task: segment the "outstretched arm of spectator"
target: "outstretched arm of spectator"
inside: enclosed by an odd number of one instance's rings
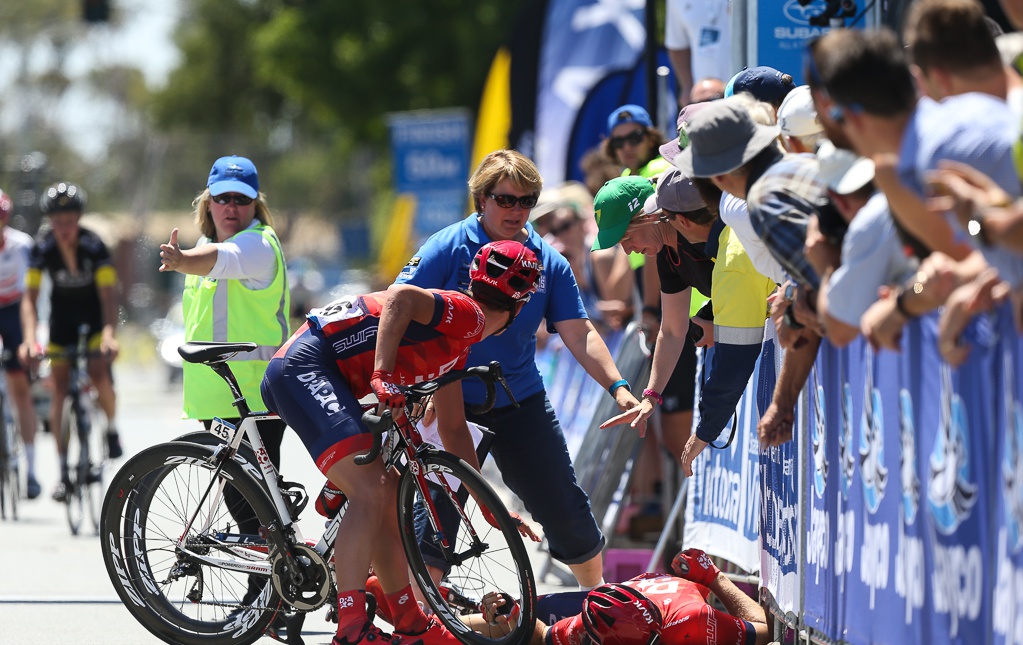
[[[758,425],[758,433],[762,446],[777,446],[791,440],[794,423],[794,412],[799,393],[805,384],[816,358],[820,344],[820,336],[808,335],[806,343],[796,348],[790,348],[785,352],[770,405],[763,415]]]
[[[1008,283],[1003,282],[994,269],[987,269],[972,281],[960,286],[954,290],[947,300],[939,320],[938,333],[939,350],[945,360],[954,367],[960,366],[966,359],[971,348],[961,341],[961,334],[971,319],[978,313],[989,310],[997,303],[1008,297],[1010,290]]]
[[[942,215],[932,212],[922,198],[903,184],[898,176],[897,169],[898,157],[892,153],[873,156],[875,164],[875,184],[884,192],[893,215],[903,228],[932,251],[944,253],[956,259],[963,259],[970,251],[969,245],[962,242],[955,242],[953,229]]]
[[[662,393],[682,352],[688,327],[691,287],[674,294],[661,294],[664,322],[660,327],[655,345],[651,371],[645,388],[658,393]],[[644,396],[637,405],[629,408],[601,424],[602,429],[628,422],[640,431],[640,436],[644,436],[647,419],[652,415],[656,402],[653,398]]]
[[[176,271],[184,274],[205,276],[209,274],[216,263],[218,255],[218,247],[214,244],[204,244],[195,248],[182,250],[178,243],[178,228],[173,228],[168,243],[160,245],[161,265],[159,269],[161,272]]]

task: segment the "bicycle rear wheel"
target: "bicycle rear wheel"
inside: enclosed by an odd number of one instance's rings
[[[404,547],[412,571],[429,604],[440,619],[463,642],[472,645],[522,645],[534,633],[536,592],[529,558],[515,523],[498,497],[478,472],[456,457],[441,451],[427,451],[421,458],[425,476],[430,480],[429,491],[449,545],[441,546],[440,532],[431,523],[431,517],[411,468],[404,473],[399,483],[398,512]],[[507,629],[488,629],[486,634],[470,629],[459,616],[475,611],[484,595],[492,592],[503,592],[517,601],[520,611],[509,620]],[[440,586],[434,581],[429,567],[443,571],[444,581]],[[490,510],[498,525],[494,527],[485,519],[480,503]]]
[[[218,477],[207,461],[213,450],[195,444],[174,442],[151,447],[127,461],[111,481],[103,506],[101,528],[104,561],[111,581],[126,607],[142,625],[165,642],[198,645],[217,643],[249,644],[259,639],[282,603],[267,575],[253,573],[253,568],[269,564],[267,542],[258,536],[239,533],[222,494],[216,495],[220,481],[230,481],[264,525],[268,524],[273,513],[269,498],[239,465],[228,461]]]

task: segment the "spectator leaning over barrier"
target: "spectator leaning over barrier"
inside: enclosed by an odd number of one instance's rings
[[[600,228],[595,249],[621,243],[626,250],[633,248],[648,255],[653,251],[660,251],[667,238],[652,225],[662,226],[665,221],[691,245],[702,244],[704,255],[713,261],[711,283],[715,348],[700,400],[700,420],[694,436],[689,437],[682,455],[682,468],[687,476],[692,476],[692,461],[726,426],[753,371],[762,345],[768,295],[775,289],[775,284],[755,270],[737,237],[706,206],[693,183],[676,168],[662,176],[655,194],[636,184],[610,182],[598,193],[594,208],[602,212],[598,222]],[[655,350],[654,363],[648,385],[638,406],[606,421],[602,428],[629,422],[636,426],[651,414],[665,382],[665,368],[676,359],[687,330],[688,294],[685,289],[691,284],[688,263],[659,262],[659,269],[665,315]],[[642,212],[631,208],[639,202],[643,203]]]
[[[726,85],[724,94],[725,98],[742,93],[748,93],[758,100],[770,104],[776,113],[787,95],[796,87],[792,76],[769,66],[759,66],[742,70],[733,76]]]
[[[807,235],[807,256],[822,276],[822,283],[817,302],[817,311],[828,339],[836,346],[845,346],[860,334],[860,317],[876,301],[878,289],[882,286],[901,282],[915,271],[916,262],[905,254],[899,241],[884,194],[875,190],[873,183],[874,167],[872,162],[849,151],[837,149],[830,141],[824,141],[817,152],[822,180],[826,182],[831,200],[849,225],[842,244],[840,258],[837,246],[830,243],[820,231],[816,217],[811,219]]]
[[[484,365],[499,360],[519,407],[513,407],[505,392],[498,391],[495,409],[484,415],[468,415],[463,403],[479,405],[486,398],[483,385],[474,380],[436,392],[439,428],[442,437],[470,435],[464,430],[467,418],[495,432],[491,452],[506,484],[523,502],[534,519],[542,525],[553,557],[568,565],[583,588],[592,588],[602,583],[602,551],[605,541],[593,517],[587,495],[578,485],[562,430],[544,390],[542,379],[535,363],[535,331],[545,318],[549,331],[559,333],[566,347],[590,375],[609,391],[622,411],[639,405],[599,335],[588,319],[567,261],[528,226],[527,218],[543,186],[537,166],[518,152],[503,149],[487,155],[469,179],[469,192],[477,213],[438,232],[419,249],[395,281],[425,288],[458,289],[468,284],[469,262],[481,246],[491,241],[515,239],[534,251],[544,268],[539,289],[504,333],[487,339],[474,346],[467,365]],[[469,441],[444,447],[472,465],[477,463],[473,445]]]
[[[826,138],[823,126],[814,107],[809,86],[804,85],[796,88],[787,95],[778,109],[777,119],[782,135],[782,141],[786,150],[791,153],[814,153],[819,143]]]
[[[809,219],[826,198],[826,190],[818,175],[817,160],[811,155],[785,155],[777,142],[778,128],[756,124],[737,96],[713,103],[695,116],[689,128],[690,144],[673,162],[685,174],[710,178],[718,188],[746,201],[751,223],[756,233],[792,280],[783,291],[783,297],[774,299],[773,312],[780,342],[788,348],[778,378],[772,403],[761,419],[761,440],[770,443],[786,441],[790,436],[797,396],[809,374],[819,346],[816,316],[809,306],[819,285],[819,277],[804,255],[806,228]]]
[[[947,160],[963,162],[991,176],[1012,197],[1020,195],[1019,181],[1012,165],[1012,148],[1016,138],[1016,120],[1004,102],[985,93],[973,92],[947,97],[939,103],[925,97],[918,100],[910,84],[910,74],[901,45],[889,29],[867,31],[834,30],[808,47],[807,74],[819,112],[828,111],[830,120],[842,129],[857,151],[876,160],[875,181],[886,194],[897,221],[931,250],[943,253],[922,263],[920,272],[905,288],[886,290],[881,300],[870,308],[861,321],[864,333],[873,345],[897,350],[904,322],[942,304],[953,288],[974,278],[990,263],[1005,277],[1015,282],[1023,273],[1021,257],[998,249],[987,249],[984,257],[972,249],[981,245],[954,222],[954,216],[931,213],[923,202],[928,173]],[[981,18],[979,29],[970,29],[975,41],[985,41],[987,45],[964,41],[958,53],[969,59],[982,56],[965,50],[970,47],[990,52],[993,68],[1002,66],[990,34]]]

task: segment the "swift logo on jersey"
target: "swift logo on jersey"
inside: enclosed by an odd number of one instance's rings
[[[354,334],[334,341],[332,345],[334,350],[337,354],[341,354],[352,347],[363,343],[377,334],[377,327],[367,327]]]

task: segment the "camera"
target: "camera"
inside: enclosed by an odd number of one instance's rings
[[[846,18],[850,18],[855,17],[857,6],[855,0],[827,0],[825,9],[820,13],[809,18],[808,21],[811,26],[824,27],[843,27]],[[798,0],[799,4],[804,7],[812,3],[815,0]]]

